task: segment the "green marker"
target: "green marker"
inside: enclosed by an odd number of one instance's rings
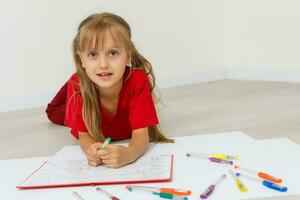
[[[126,185],[126,189],[128,189],[128,191],[132,192],[136,190],[139,191],[139,190],[142,191],[152,194],[153,194],[165,199],[178,200],[188,200],[188,197],[184,196],[177,195],[168,193],[160,192],[150,191],[153,189],[149,188],[138,188],[138,186],[132,186],[128,185],[127,187]],[[149,189],[151,190],[148,190]]]
[[[107,137],[103,144],[101,144],[103,145],[97,148],[98,152],[100,150],[102,150],[110,143],[111,139],[110,137]]]
[[[176,200],[188,200],[188,197],[181,196],[167,193],[159,192],[152,192],[152,194],[157,195],[162,198]]]

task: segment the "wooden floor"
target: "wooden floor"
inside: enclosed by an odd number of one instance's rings
[[[159,117],[162,128],[166,135],[172,136],[176,136],[222,132],[240,130],[257,139],[283,137],[287,137],[299,144],[300,144],[300,125],[299,121],[300,117],[300,83],[228,80],[217,81],[181,87],[165,89],[161,91],[161,98],[165,106],[159,109]],[[48,121],[44,112],[45,108],[36,108],[34,109],[0,113],[0,159],[6,159],[37,156],[48,156],[53,154],[65,145],[76,144],[76,142],[69,133],[69,129],[65,127],[53,124]]]
[[[165,89],[161,91],[162,100],[165,104],[164,108],[159,108],[159,116],[162,128],[166,135],[173,136],[178,136],[198,134],[204,134],[240,130],[257,139],[286,137],[300,144],[300,125],[299,121],[300,117],[300,83],[228,80],[217,81],[181,87]],[[52,124],[48,121],[44,112],[45,108],[36,108],[34,109],[0,113],[0,159],[8,159],[39,156],[49,156],[53,154],[65,145],[77,144],[69,133],[69,129],[65,127]],[[272,199],[299,199],[299,196],[291,196],[287,198],[269,198]]]

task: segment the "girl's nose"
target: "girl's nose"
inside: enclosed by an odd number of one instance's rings
[[[108,64],[107,60],[103,55],[100,59],[99,67],[102,69],[107,69],[108,68]]]

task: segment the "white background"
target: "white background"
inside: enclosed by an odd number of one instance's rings
[[[125,18],[131,26],[133,34],[133,39],[138,49],[153,65],[157,78],[159,87],[164,88],[227,78],[262,80],[289,81],[300,81],[300,24],[300,1],[294,0],[169,0],[160,1],[132,0],[115,1],[93,0],[86,1],[74,0],[54,0],[50,1],[42,0],[0,0],[0,112],[4,111],[44,106],[50,101],[60,87],[70,76],[74,69],[71,51],[71,43],[79,23],[88,15],[98,12],[113,12]]]

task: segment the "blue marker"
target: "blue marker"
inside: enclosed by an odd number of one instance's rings
[[[244,174],[238,173],[236,173],[236,177],[237,176],[249,179],[249,180],[253,180],[254,181],[259,182],[264,186],[271,189],[281,192],[285,192],[287,191],[287,187],[279,185],[275,183],[270,182],[265,180],[262,180],[258,178],[249,176]]]

